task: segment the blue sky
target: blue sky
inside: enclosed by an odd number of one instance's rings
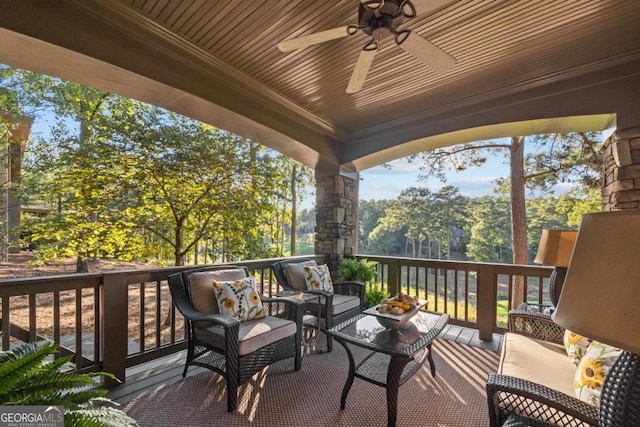
[[[493,195],[494,181],[499,178],[509,176],[509,167],[507,158],[503,156],[498,156],[488,159],[486,163],[479,167],[472,167],[460,173],[452,172],[446,172],[447,182],[443,183],[436,177],[430,178],[428,182],[418,181],[421,162],[410,163],[404,158],[389,162],[390,168],[378,166],[365,170],[360,173],[359,199],[368,201],[372,200],[393,199],[397,198],[403,190],[412,187],[426,187],[434,193],[446,185],[451,185],[458,188],[461,195],[473,198],[489,195]],[[573,184],[566,183],[558,185],[554,188],[556,195],[563,194],[571,188]],[[301,207],[308,209],[312,207],[315,202],[315,196],[310,195],[301,203]]]
[[[426,187],[435,192],[446,185],[451,185],[459,188],[461,194],[470,197],[478,197],[492,193],[493,182],[498,178],[508,176],[509,168],[502,158],[493,158],[481,167],[474,167],[460,173],[451,172],[447,173],[447,182],[443,183],[437,177],[431,177],[428,182],[418,181],[421,163],[410,163],[404,158],[390,162],[391,169],[378,166],[361,172],[360,193],[360,199],[368,200],[393,199],[397,197],[402,190],[411,187]]]

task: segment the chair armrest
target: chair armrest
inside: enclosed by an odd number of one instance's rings
[[[509,414],[514,413],[527,418],[538,420],[555,425],[580,425],[580,421],[594,427],[599,425],[597,408],[578,399],[542,385],[520,378],[492,373],[487,380],[486,387],[489,409],[490,423],[491,427],[499,427]]]
[[[334,292],[343,295],[349,295],[358,296],[361,301],[361,307],[364,307],[365,283],[356,281],[345,281],[341,282],[333,282]]]
[[[273,297],[261,296],[262,305],[267,305],[266,312],[270,315],[278,316],[282,317],[282,313],[289,320],[294,321],[301,326],[304,313],[305,302],[301,300],[292,298],[282,297]],[[280,310],[283,304],[286,307],[284,311]]]
[[[508,321],[509,331],[534,338],[559,344],[563,343],[565,329],[553,321],[550,315],[534,311],[524,310],[510,310],[508,317]]]

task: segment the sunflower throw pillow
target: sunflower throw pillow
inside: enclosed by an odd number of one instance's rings
[[[333,285],[328,266],[325,264],[321,265],[315,266],[304,266],[305,276],[306,285],[308,290],[318,290],[327,291],[333,293]]]
[[[594,341],[592,341],[589,345],[577,368],[575,378],[574,386],[577,398],[597,406],[599,405],[601,390],[605,377],[613,363],[623,350]]]
[[[569,330],[565,330],[564,339],[564,346],[568,356],[573,364],[577,366],[582,358],[592,340]]]
[[[255,281],[253,277],[247,277],[241,280],[229,281],[212,281],[212,285],[214,289],[220,313],[226,315],[233,317],[241,321],[245,321],[265,317],[265,311],[259,293],[256,289],[255,285]]]

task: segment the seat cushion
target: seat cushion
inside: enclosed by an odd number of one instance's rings
[[[303,291],[307,290],[304,267],[307,266],[317,266],[316,262],[312,260],[302,262],[298,263],[290,263],[284,266],[284,274],[290,286],[297,290]]]
[[[271,316],[267,316],[263,318],[241,322],[239,326],[238,341],[238,354],[241,356],[250,354],[263,347],[295,334],[297,329],[295,322],[289,320]],[[197,332],[198,340],[205,343],[208,343],[219,349],[224,348],[224,341],[221,336],[210,332],[214,329],[219,329],[219,327],[210,327],[198,327]]]
[[[574,385],[574,379],[576,367],[567,356],[565,349],[563,345],[535,339],[513,333],[505,333],[503,340],[502,356],[498,372],[502,374],[522,378],[551,388],[571,396],[575,396]]]
[[[240,323],[239,336],[238,352],[240,356],[250,354],[261,348],[293,335],[295,335],[297,328],[295,322],[289,320],[271,316],[263,318]]]
[[[236,268],[232,269],[224,269],[193,273],[189,275],[188,280],[189,292],[194,308],[204,314],[219,314],[218,306],[215,294],[215,290],[211,283],[214,281],[233,281],[245,278],[245,270]]]
[[[333,296],[332,315],[335,316],[345,312],[349,310],[354,309],[360,307],[360,299],[356,296],[343,295],[339,294],[334,294]],[[306,310],[314,314],[318,312],[318,303],[310,302],[305,305]],[[325,310],[324,305],[320,305],[320,311],[324,316]]]

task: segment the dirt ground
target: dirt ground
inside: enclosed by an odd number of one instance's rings
[[[0,279],[30,277],[76,273],[76,258],[58,260],[44,265],[35,264],[32,252],[24,251],[18,254],[10,254],[7,261],[0,262]],[[61,336],[73,336],[80,320],[82,332],[90,334],[94,327],[94,313],[95,297],[93,289],[83,289],[81,299],[82,310],[79,320],[76,315],[77,296],[75,291],[60,291],[60,311],[59,324]],[[54,313],[53,292],[36,294],[37,320],[36,331],[38,335],[50,339],[52,338],[55,321]],[[144,339],[147,345],[153,347],[155,343],[156,325],[156,293],[155,284],[146,284],[144,311],[145,312]],[[141,324],[140,319],[140,285],[131,285],[129,289],[129,342],[139,342],[141,338],[140,333]],[[10,298],[10,317],[13,324],[25,329],[29,328],[30,305],[27,295]],[[89,272],[97,272],[113,270],[126,270],[158,267],[158,264],[125,262],[101,259],[89,262]],[[163,286],[159,299],[161,307],[161,333],[163,343],[169,339],[170,327],[164,322],[168,315],[171,304],[171,298],[167,287]],[[175,327],[179,330],[182,326],[182,317],[178,316]],[[73,348],[74,344],[70,343],[69,347]]]
[[[76,258],[70,258],[61,259],[50,262],[45,265],[41,265],[35,262],[32,252],[22,251],[17,254],[9,254],[8,260],[0,262],[0,279],[5,278],[11,278],[28,277],[74,273],[76,270]],[[114,270],[121,270],[158,267],[158,264],[150,263],[128,262],[102,259],[89,261],[89,268],[90,272],[96,272]]]

